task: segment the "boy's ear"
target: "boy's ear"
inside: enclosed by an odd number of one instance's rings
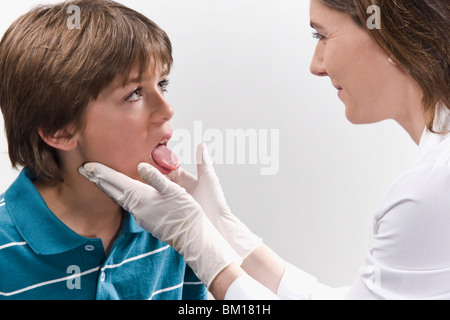
[[[53,134],[49,135],[44,134],[43,129],[38,129],[38,132],[42,139],[50,146],[56,149],[67,151],[73,150],[78,144],[76,137],[76,135],[72,134],[65,128],[59,130]]]

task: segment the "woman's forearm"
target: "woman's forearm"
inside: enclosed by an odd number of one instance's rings
[[[286,262],[270,248],[263,243],[248,256],[242,263],[241,268],[249,275],[276,294],[282,277],[286,266]]]
[[[235,263],[230,265],[219,273],[212,283],[209,289],[216,300],[224,300],[228,290],[234,281],[236,281],[238,278],[247,274],[267,288],[271,291],[276,294],[278,289],[279,284],[283,275],[286,264],[286,262],[265,244],[262,244],[256,249],[245,259],[240,267]]]
[[[246,274],[236,263],[233,263],[227,267],[220,272],[213,281],[208,289],[216,300],[224,300],[227,292],[232,283],[240,277]]]

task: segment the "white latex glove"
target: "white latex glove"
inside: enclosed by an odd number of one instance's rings
[[[251,232],[246,225],[241,222],[237,217],[233,215],[226,201],[223,191],[213,167],[206,145],[202,142],[197,149],[197,178],[181,168],[168,175],[171,179],[185,189],[201,206],[203,210],[216,228],[228,242],[243,260],[261,244],[263,240]]]
[[[133,215],[140,226],[162,241],[170,245],[182,255],[187,263],[199,278],[208,288],[216,276],[226,267],[234,262],[241,263],[240,259],[234,251],[207,218],[199,204],[182,188],[170,180],[151,165],[142,163],[137,167],[140,175],[148,184],[132,179],[101,164],[95,163],[88,163],[79,169],[80,174],[96,184],[108,195],[119,203],[122,207]]]

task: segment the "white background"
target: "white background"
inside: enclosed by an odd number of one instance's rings
[[[380,198],[393,179],[413,163],[417,148],[409,137],[396,123],[389,121],[368,126],[354,126],[345,119],[344,108],[328,78],[317,78],[308,72],[316,41],[312,38],[309,23],[309,0],[151,0],[119,1],[141,12],[153,20],[168,33],[173,43],[175,64],[170,80],[168,99],[176,111],[171,127],[193,130],[194,121],[201,120],[204,128],[231,129],[280,129],[280,171],[274,176],[261,176],[258,165],[215,165],[232,211],[285,259],[317,277],[321,281],[332,286],[351,285],[363,261],[372,236],[372,218]],[[0,5],[0,35],[18,17],[41,1],[22,0],[13,2],[2,1]],[[1,118],[0,132],[0,191],[6,190],[17,174],[10,166],[7,154],[7,146]],[[186,165],[187,169],[195,172],[194,165]]]

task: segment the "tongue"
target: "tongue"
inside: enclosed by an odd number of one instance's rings
[[[160,166],[172,171],[177,170],[180,165],[179,159],[178,156],[165,146],[164,145],[160,145],[154,149],[151,155],[154,161]]]

